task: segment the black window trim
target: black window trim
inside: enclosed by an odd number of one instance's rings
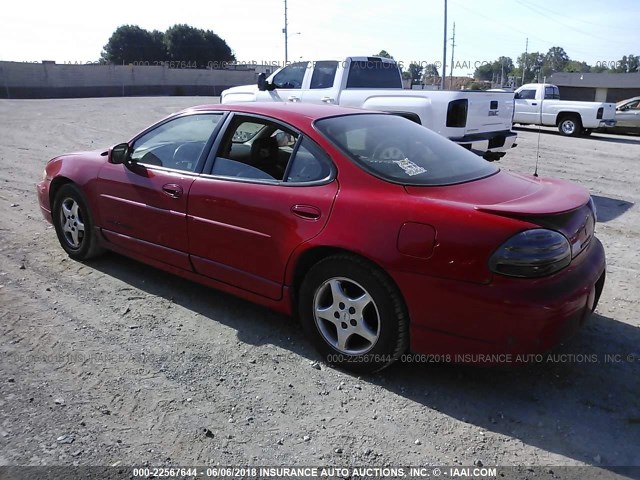
[[[320,150],[324,152],[323,148],[311,138],[292,125],[286,123],[278,119],[264,115],[259,114],[231,111],[225,121],[223,130],[218,132],[217,137],[210,150],[205,163],[205,167],[201,173],[202,177],[228,181],[290,187],[326,185],[334,181],[337,176],[337,169],[329,154],[325,154],[325,158],[319,160],[327,163],[330,171],[329,176],[323,179],[306,182],[287,182],[286,179],[292,164],[291,159],[293,159],[304,137],[315,144]],[[233,124],[236,117],[261,120],[273,123],[285,129],[293,132],[298,136],[282,180],[253,179],[240,177],[234,177],[212,174],[213,168],[218,151],[224,138],[231,133],[227,130]]]

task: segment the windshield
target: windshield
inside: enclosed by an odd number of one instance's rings
[[[403,117],[385,114],[357,114],[322,119],[315,122],[316,128],[342,150],[360,166],[374,175],[394,183],[429,186],[457,184],[483,178],[500,170],[480,157],[447,139]]]

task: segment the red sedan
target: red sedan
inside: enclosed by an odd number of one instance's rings
[[[587,190],[569,182],[507,173],[455,144],[400,116],[328,106],[275,103],[195,107],[168,117],[126,142],[104,151],[63,155],[49,161],[37,190],[42,213],[54,226],[63,249],[74,259],[83,261],[109,250],[300,318],[311,340],[329,363],[361,371],[380,369],[410,351],[449,361],[475,362],[546,351],[576,332],[594,310],[605,281],[605,257],[602,245],[594,235],[595,209]]]

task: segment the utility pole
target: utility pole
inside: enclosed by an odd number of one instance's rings
[[[288,62],[288,31],[287,10],[287,0],[284,0],[284,27],[282,31],[284,35],[285,57],[285,66]]]
[[[443,46],[443,59],[441,69],[441,90],[445,89],[446,65],[446,59],[447,37],[447,0],[444,0],[444,23]]]
[[[452,39],[451,37],[452,43],[451,61],[450,74],[450,89],[453,89],[453,79],[454,57],[454,52],[456,44],[455,43],[455,22],[453,22],[453,26]]]
[[[524,84],[525,80],[525,73],[527,60],[528,50],[528,36],[526,39],[526,43],[524,60],[522,70],[522,84]]]

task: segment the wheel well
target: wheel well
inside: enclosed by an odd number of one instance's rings
[[[404,297],[400,289],[393,278],[379,265],[368,258],[346,249],[334,247],[322,246],[318,246],[310,249],[302,253],[296,263],[291,288],[292,313],[297,316],[298,292],[300,287],[306,275],[311,268],[320,261],[328,257],[339,254],[344,254],[352,256],[370,264],[376,267],[384,274],[397,290],[404,303]]]
[[[581,116],[579,113],[575,112],[559,112],[556,118],[556,126],[560,126],[559,125],[563,119],[570,117],[576,118],[580,120],[581,122]]]
[[[419,115],[415,113],[411,112],[388,112],[394,115],[402,117],[412,121],[417,124],[421,126],[421,121]]]
[[[50,206],[53,210],[53,203],[56,195],[59,189],[64,185],[69,183],[73,183],[72,180],[66,177],[55,177],[51,182],[49,189],[49,198]]]

